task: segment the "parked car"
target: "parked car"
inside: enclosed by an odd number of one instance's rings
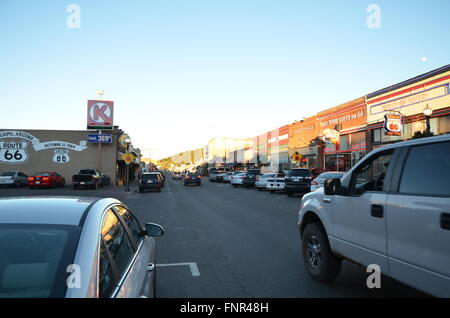
[[[231,181],[231,177],[238,174],[242,173],[242,171],[235,171],[231,172],[227,172],[225,176],[223,178],[223,182],[226,183],[230,183]]]
[[[195,184],[199,186],[201,186],[201,178],[199,174],[197,173],[188,173],[185,178],[184,181],[184,185],[187,186],[191,184]]]
[[[132,297],[153,297],[155,293],[155,242],[152,237],[163,235],[164,229],[158,224],[146,223],[144,229],[139,221],[123,203],[115,199],[109,198],[98,199],[96,198],[30,197],[28,198],[1,198],[0,203],[0,271],[0,297],[26,298],[49,297],[53,298]],[[66,274],[68,270],[73,272],[69,275]]]
[[[0,186],[8,186],[17,187],[26,186],[28,183],[28,176],[23,173],[23,172],[14,171],[10,171],[8,172],[4,172],[0,174]]]
[[[237,174],[232,176],[230,180],[230,184],[234,187],[242,186],[245,178],[246,173],[244,172]]]
[[[285,190],[288,196],[292,196],[295,194],[302,194],[310,192],[310,188],[312,177],[309,169],[303,168],[295,168],[290,170],[286,177],[285,182]]]
[[[156,190],[160,193],[162,186],[163,188],[163,180],[159,172],[147,172],[146,173],[142,173],[139,177],[138,182],[139,188],[139,192],[142,193],[146,190]]]
[[[283,173],[277,173],[276,175],[272,177],[267,179],[267,182],[266,187],[271,193],[275,193],[277,191],[284,191],[285,187],[285,174]]]
[[[179,172],[174,172],[172,175],[172,180],[182,180],[182,174]]]
[[[260,175],[260,169],[249,169],[246,173],[243,181],[243,185],[248,188],[255,186],[256,180],[256,176],[259,175]]]
[[[217,177],[222,173],[224,172],[220,171],[216,170],[216,171],[210,173],[208,177],[208,179],[212,182],[217,182]]]
[[[102,172],[97,169],[81,169],[78,174],[72,176],[72,181],[73,189],[77,189],[81,187],[91,187],[94,189],[98,189],[99,186],[103,187],[104,185],[104,176]]]
[[[32,189],[37,188],[48,187],[55,188],[59,186],[64,187],[65,185],[65,178],[55,172],[38,172],[29,177],[28,178],[28,186]]]
[[[156,171],[152,171],[150,172],[156,173],[160,176],[161,182],[161,187],[164,188],[165,182],[165,176],[163,172],[159,171],[154,170]]]
[[[382,273],[408,285],[435,296],[450,297],[450,250],[448,244],[450,236],[450,134],[401,142],[381,147],[372,151],[340,179],[327,179],[323,188],[307,194],[303,197],[298,223],[305,266],[310,275],[320,281],[330,281],[339,275],[342,259],[348,259],[363,266],[374,264],[378,265]]]
[[[276,173],[264,173],[264,174],[256,176],[255,187],[256,189],[261,190],[266,190],[267,182],[268,179],[273,177],[276,176]]]
[[[224,182],[224,178],[229,175],[231,175],[231,173],[229,172],[223,172],[219,174],[218,174],[216,178],[216,182]]]
[[[163,180],[165,184],[166,179],[166,175],[165,175],[164,171],[158,170],[153,171],[155,172],[159,172],[161,175],[163,179]]]
[[[341,178],[344,174],[344,172],[328,171],[330,172],[326,172],[322,173],[316,177],[316,178],[311,181],[310,191],[314,191],[318,189],[323,187],[326,180],[326,179],[330,179]]]

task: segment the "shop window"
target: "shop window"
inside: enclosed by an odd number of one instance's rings
[[[375,129],[373,130],[372,131],[372,139],[373,143],[380,143],[381,141],[381,129]]]
[[[383,128],[381,135],[381,142],[390,142],[402,140],[402,137],[400,136],[394,136],[386,135]]]
[[[446,116],[444,117],[440,117],[439,120],[439,133],[441,134],[445,134],[450,133],[450,116]]]
[[[362,149],[366,147],[366,133],[364,132],[359,132],[351,134],[351,149],[357,150],[358,149]]]
[[[401,138],[404,139],[409,139],[413,136],[412,127],[412,123],[408,123],[403,125]]]
[[[339,150],[342,151],[348,150],[350,149],[350,145],[349,138],[350,135],[341,135],[340,138],[339,146]]]

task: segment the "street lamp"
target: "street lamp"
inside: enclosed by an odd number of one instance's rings
[[[426,133],[428,136],[431,132],[430,122],[430,118],[433,112],[433,111],[427,104],[425,110],[424,108],[423,113],[426,118]]]
[[[130,164],[126,163],[126,187],[125,191],[128,192],[129,192],[129,165]],[[126,151],[128,154],[129,150],[129,146],[131,142],[131,140],[129,136],[127,136],[124,138],[124,142],[126,145]]]

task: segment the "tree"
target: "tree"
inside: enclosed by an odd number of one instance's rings
[[[432,132],[422,131],[424,132],[420,131],[416,131],[413,136],[412,139],[416,139],[425,137],[429,137],[434,136],[434,133]]]

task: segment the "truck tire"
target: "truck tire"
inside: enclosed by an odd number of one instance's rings
[[[322,226],[318,223],[311,223],[306,225],[302,237],[302,252],[305,266],[309,274],[318,281],[329,282],[336,278],[340,272],[342,261],[341,259],[332,254],[326,234]]]

